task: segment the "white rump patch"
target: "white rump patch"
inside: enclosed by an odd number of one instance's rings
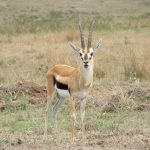
[[[56,89],[57,93],[62,97],[69,97],[70,95],[69,91],[67,90]]]
[[[70,94],[68,90],[58,89],[55,85],[55,88],[58,94],[62,97],[70,97]]]

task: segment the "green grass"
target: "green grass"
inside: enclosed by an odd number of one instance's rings
[[[52,11],[50,14],[45,17],[35,16],[21,15],[19,16],[6,19],[0,24],[0,33],[3,34],[9,34],[30,33],[35,33],[52,31],[53,32],[58,31],[73,30],[77,29],[76,23],[77,25],[78,21],[78,16],[74,14],[69,14],[71,15],[61,13],[59,12]],[[93,21],[91,20],[92,17],[95,21],[95,30],[102,31],[106,31],[127,30],[135,30],[135,31],[144,29],[149,30],[150,28],[150,17],[149,13],[144,15],[138,16],[125,16],[119,17],[107,16],[103,17],[98,15],[96,15],[93,17],[90,16],[83,19],[82,24],[87,30],[89,26],[89,22]]]
[[[5,65],[5,61],[2,59],[0,59],[0,67],[3,67]]]
[[[9,89],[4,93],[3,97],[5,102],[8,108],[9,106],[11,110],[12,103],[15,102],[16,102],[16,103],[12,109],[13,111],[14,108],[20,110],[26,110],[29,106],[29,100],[27,96],[23,93],[19,95],[16,95],[19,93],[14,92],[12,93]],[[18,100],[17,102],[15,101]]]
[[[6,137],[0,137],[0,144],[3,143],[8,143],[9,139]]]
[[[136,124],[142,125],[142,120],[149,116],[148,114],[149,112],[128,111],[122,111],[115,113],[103,113],[99,110],[101,109],[97,107],[92,107],[88,108],[86,112],[86,126],[88,131],[97,131],[104,134],[105,132],[108,133],[112,131],[116,131],[120,130],[124,131],[132,129],[134,129],[135,126],[136,128]],[[16,110],[7,110],[1,113],[0,128],[0,130],[5,130],[9,132],[18,132],[16,131],[22,132],[26,130],[30,130],[31,129],[35,131],[39,129],[42,129],[44,125],[44,111],[43,107],[36,107],[28,105],[26,109]],[[69,105],[65,104],[62,109],[58,116],[58,125],[62,132],[66,132],[70,129],[71,125],[71,121],[70,108],[68,109]],[[149,124],[145,125],[150,128]],[[77,113],[79,118],[79,116],[79,110]],[[49,128],[50,126],[50,118],[49,120]]]
[[[0,139],[0,145],[8,145],[11,141],[16,139],[16,137],[22,140],[24,144],[29,145],[36,145],[36,147],[44,147],[43,149],[48,146],[49,147],[54,147],[58,148],[58,146],[64,147],[64,144],[69,144],[71,137],[70,130],[71,132],[71,125],[70,104],[65,103],[61,111],[58,116],[58,126],[59,136],[54,135],[50,133],[47,140],[42,140],[44,127],[44,106],[37,107],[29,105],[26,110],[10,110],[6,109],[6,110],[0,113],[0,130],[1,134]],[[110,146],[118,148],[123,146],[123,144],[129,143],[128,148],[130,147],[134,148],[142,145],[134,142],[138,141],[134,138],[129,140],[128,135],[132,132],[133,136],[140,135],[141,133],[145,134],[145,131],[150,129],[150,120],[149,122],[150,112],[148,111],[138,111],[132,110],[122,111],[115,113],[102,113],[99,107],[92,106],[92,107],[87,108],[86,113],[85,121],[87,142],[88,144],[93,143],[101,143],[101,141],[106,141],[105,146]],[[77,140],[79,137],[80,133],[81,132],[77,131]],[[114,143],[107,144],[107,140],[110,140]],[[121,140],[120,138],[126,136],[126,139]],[[115,140],[119,140],[120,143],[116,144]],[[51,122],[49,118],[49,130],[50,128]],[[77,113],[79,117],[79,110]],[[29,132],[29,135],[25,134]],[[27,135],[29,138],[26,139]],[[30,140],[31,137],[31,142]]]
[[[150,96],[143,96],[139,97],[139,99],[143,102],[150,101]]]
[[[130,111],[122,111],[114,113],[104,113],[100,112],[99,108],[91,108],[93,109],[89,109],[89,111],[87,113],[87,122],[90,124],[87,126],[90,126],[90,130],[91,130],[99,131],[99,134],[104,134],[109,133],[113,131],[118,131],[121,125],[125,123],[124,122],[128,117],[129,119],[129,117],[134,112]]]
[[[32,106],[28,105],[28,108],[24,110],[20,109],[22,110],[17,110],[13,109],[15,110],[10,109],[12,110],[7,110],[1,113],[0,128],[7,131],[8,132],[26,131],[25,130],[40,128],[39,127],[43,121],[40,119],[44,119],[38,114],[40,114],[42,110],[40,108],[36,108]]]

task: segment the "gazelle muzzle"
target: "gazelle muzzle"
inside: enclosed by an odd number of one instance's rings
[[[84,68],[88,68],[89,64],[88,65],[88,61],[83,62],[84,64]]]

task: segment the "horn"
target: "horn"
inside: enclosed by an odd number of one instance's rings
[[[85,47],[84,36],[82,28],[80,22],[79,24],[80,35],[81,41],[81,46],[83,50]]]
[[[92,35],[92,31],[94,23],[94,22],[93,20],[89,28],[88,43],[87,49],[88,47],[88,49],[91,48],[91,43]]]

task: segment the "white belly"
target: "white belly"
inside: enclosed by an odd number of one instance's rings
[[[85,98],[87,96],[88,92],[87,90],[83,90],[83,91],[76,92],[71,95],[76,98],[81,99]],[[55,85],[55,88],[58,94],[62,97],[66,97],[66,98],[71,96],[68,90],[58,89]]]
[[[73,96],[77,98],[82,99],[86,97],[88,93],[88,91],[84,90],[79,92],[73,93]]]

